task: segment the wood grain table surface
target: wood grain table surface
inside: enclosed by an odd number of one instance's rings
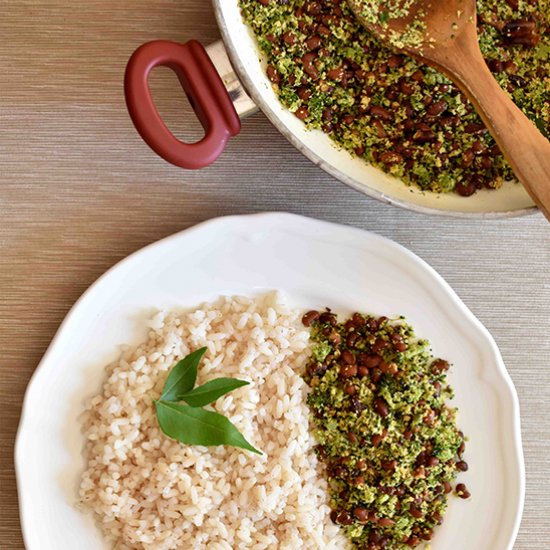
[[[206,219],[220,215],[266,211],[288,211],[368,229],[394,239],[421,256],[441,273],[494,336],[521,397],[522,429],[527,475],[527,495],[522,525],[515,548],[519,550],[547,549],[550,541],[550,227],[540,214],[503,221],[457,220],[419,215],[379,203],[351,190],[314,166],[285,141],[260,113],[244,121],[241,135],[232,141],[222,158],[212,168],[188,173],[159,160],[140,140],[129,120],[123,99],[122,80],[126,61],[135,48],[148,39],[198,39],[207,44],[219,38],[210,3],[204,0],[155,0],[66,2],[59,0],[3,0],[0,21],[0,540],[0,549],[22,549],[13,461],[13,447],[25,386],[66,313],[82,292],[106,269],[140,247]],[[171,74],[160,70],[152,78],[159,107],[179,136],[197,135],[197,128]]]

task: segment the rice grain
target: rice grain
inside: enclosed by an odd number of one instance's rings
[[[84,418],[87,464],[80,486],[80,499],[83,506],[94,513],[104,534],[117,549],[177,550],[290,549],[324,549],[349,548],[346,540],[329,518],[326,483],[313,450],[315,441],[309,432],[306,399],[307,386],[300,376],[307,356],[308,332],[300,325],[300,313],[287,307],[277,292],[254,299],[243,297],[223,297],[194,311],[159,313],[150,320],[148,341],[135,348],[124,348],[119,360],[107,367],[107,377],[102,393],[89,401]],[[187,446],[165,436],[159,429],[152,400],[160,395],[168,372],[179,359],[204,345],[208,348],[199,370],[198,385],[220,376],[246,379],[251,383],[218,400],[213,408],[229,417],[250,443],[264,452],[261,457],[234,447]]]

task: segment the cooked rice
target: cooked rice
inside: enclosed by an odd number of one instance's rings
[[[105,535],[120,549],[252,549],[315,549],[348,548],[348,542],[330,520],[326,484],[312,448],[316,444],[308,430],[308,411],[304,397],[307,387],[299,375],[307,355],[308,332],[300,325],[299,313],[288,308],[277,293],[255,299],[225,296],[190,313],[158,313],[152,321],[148,341],[134,349],[124,350],[119,360],[108,367],[108,377],[101,394],[92,399],[85,414],[84,427],[87,443],[88,464],[81,481],[80,495],[83,505],[94,512]],[[240,388],[221,398],[215,404],[216,410],[228,416],[252,445],[264,452],[262,456],[231,447],[188,446],[168,438],[159,430],[152,398],[160,395],[168,371],[183,356],[202,346],[208,347],[199,371],[198,384],[222,375],[249,380],[251,385]]]

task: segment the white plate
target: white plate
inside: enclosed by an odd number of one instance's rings
[[[264,56],[259,52],[255,38],[242,18],[238,0],[213,0],[214,9],[222,36],[233,66],[248,93],[268,118],[293,145],[317,165],[346,184],[374,198],[412,210],[427,213],[459,217],[507,217],[536,212],[532,201],[521,184],[506,182],[499,191],[479,190],[474,196],[466,198],[454,193],[437,194],[404,185],[399,179],[390,176],[360,159],[352,156],[344,150],[338,149],[327,135],[317,130],[311,131],[280,103],[266,75]]]
[[[461,476],[473,495],[469,502],[451,497],[447,519],[433,541],[432,550],[511,550],[518,529],[524,498],[524,471],[517,395],[492,337],[437,273],[415,255],[387,239],[360,230],[286,214],[265,214],[212,220],[154,244],[134,254],[107,272],[82,296],[65,319],[28,386],[16,444],[16,465],[22,527],[28,550],[95,550],[107,547],[90,516],[76,509],[78,481],[84,465],[79,419],[85,399],[100,390],[106,364],[116,358],[120,344],[135,344],[145,338],[144,320],[160,307],[196,306],[202,301],[227,293],[253,294],[269,289],[282,289],[296,307],[331,307],[342,313],[358,310],[388,315],[404,314],[420,336],[430,339],[435,354],[449,359],[454,365],[449,374],[456,393],[460,427],[470,438],[465,455],[471,469]]]

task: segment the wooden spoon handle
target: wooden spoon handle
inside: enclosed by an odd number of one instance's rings
[[[506,158],[511,165],[518,180],[522,183],[533,200],[550,222],[550,143],[514,103],[504,91],[493,77],[486,64],[477,45],[477,40],[457,40],[454,49],[447,51],[446,59],[440,59],[441,68],[456,82],[472,102]],[[472,42],[476,47],[472,49]]]

